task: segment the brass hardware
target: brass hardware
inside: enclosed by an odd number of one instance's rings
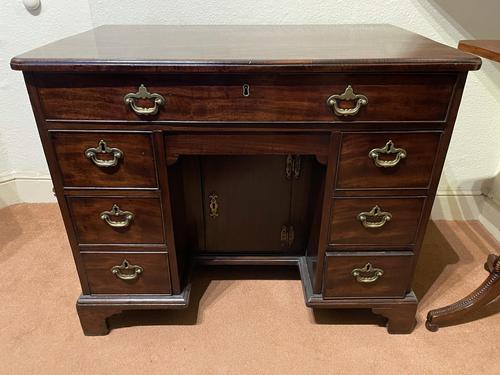
[[[300,177],[301,162],[301,158],[299,154],[294,156],[288,153],[286,161],[285,174],[287,179],[291,179],[293,173],[294,178],[297,179]]]
[[[219,216],[219,214],[218,195],[215,193],[211,193],[209,196],[210,203],[209,201],[209,203],[210,217],[214,218]]]
[[[159,107],[165,105],[165,100],[163,96],[159,94],[155,93],[149,93],[146,87],[142,83],[139,88],[137,93],[129,93],[124,96],[124,102],[130,106],[134,112],[138,115],[154,115],[158,113]],[[153,100],[154,106],[152,107],[142,107],[137,105],[135,101],[137,99],[146,99]]]
[[[280,240],[282,247],[287,246],[288,242],[288,229],[286,225],[282,225],[280,233]]]
[[[392,219],[392,214],[388,212],[383,212],[377,204],[368,212],[362,212],[357,215],[357,219],[360,221],[365,228],[379,228],[383,226]]]
[[[334,113],[338,116],[353,116],[357,114],[362,106],[368,105],[368,100],[366,96],[359,94],[355,94],[351,86],[349,84],[343,93],[331,95],[327,100],[327,104],[331,107],[333,107]],[[353,101],[356,100],[356,105],[352,108],[342,108],[338,106],[338,101]]]
[[[125,259],[121,265],[116,265],[111,268],[111,272],[116,276],[122,280],[133,280],[139,277],[143,272],[143,268],[137,265],[131,265],[129,261]]]
[[[282,225],[280,233],[280,239],[281,245],[282,247],[291,248],[293,244],[295,237],[294,227],[292,225],[288,226],[286,225]]]
[[[85,156],[93,161],[93,163],[99,167],[113,167],[117,165],[119,160],[123,157],[123,153],[120,149],[108,147],[106,142],[103,140],[99,140],[97,148],[88,148],[85,152]],[[97,156],[100,154],[111,154],[113,157],[113,159],[106,160],[100,159]]]
[[[100,218],[104,221],[110,226],[114,228],[124,228],[129,226],[135,216],[132,212],[126,211],[121,210],[118,205],[114,204],[111,211],[104,211],[100,213]],[[124,221],[116,221],[111,219],[111,217],[117,218],[124,217]]]
[[[353,269],[351,273],[353,277],[355,277],[357,282],[362,283],[372,283],[379,279],[384,273],[383,269],[372,267],[371,263],[367,263],[363,268],[357,268]]]
[[[243,96],[245,97],[249,97],[250,95],[250,86],[248,84],[244,84],[242,89],[243,91]]]
[[[293,167],[294,161],[293,156],[290,154],[288,154],[286,160],[285,174],[287,179],[291,179]]]
[[[294,159],[294,178],[297,179],[300,177],[301,161],[301,157],[300,155],[296,155]]]
[[[370,159],[373,159],[374,163],[377,167],[381,167],[385,168],[394,167],[403,159],[406,158],[407,154],[406,150],[402,148],[395,148],[392,140],[389,140],[383,148],[375,148],[370,151],[368,155]],[[387,155],[396,154],[396,157],[392,160],[380,160],[379,157],[380,154],[385,154]]]
[[[288,231],[288,247],[291,248],[293,244],[295,237],[294,227],[291,225],[290,224]]]

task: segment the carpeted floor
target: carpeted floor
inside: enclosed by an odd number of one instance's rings
[[[298,272],[289,268],[208,268],[201,270],[194,282],[191,307],[185,311],[131,312],[111,318],[112,333],[103,337],[86,337],[82,334],[74,305],[80,289],[60,214],[56,204],[23,204],[0,209],[0,374],[288,374],[499,374],[500,313],[500,300],[495,301],[472,321],[462,325],[445,328],[436,333],[427,332],[423,323],[428,310],[453,302],[479,285],[486,275],[483,264],[489,251],[500,252],[500,247],[477,222],[434,222],[429,224],[413,288],[420,300],[417,329],[410,335],[389,335],[383,327],[383,319],[366,311],[323,310],[316,313],[305,307]]]

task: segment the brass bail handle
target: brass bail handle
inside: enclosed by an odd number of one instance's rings
[[[358,283],[372,283],[376,281],[383,276],[384,272],[382,269],[373,267],[371,263],[367,263],[363,268],[357,268],[353,269],[351,273]]]
[[[368,157],[374,161],[374,163],[377,167],[388,168],[395,167],[403,159],[407,158],[407,151],[404,149],[395,147],[393,141],[389,140],[384,147],[380,148],[374,148],[369,152]],[[379,158],[381,154],[390,155],[396,154],[394,160],[382,160]]]
[[[378,205],[375,205],[370,211],[366,212],[362,212],[357,215],[357,218],[362,224],[365,228],[379,228],[384,226],[388,222],[392,219],[392,215],[390,212],[386,212],[382,211]]]
[[[116,265],[111,268],[111,272],[117,277],[122,280],[133,280],[138,278],[143,272],[143,268],[137,265],[133,265],[127,260],[125,258],[121,265]]]
[[[327,100],[328,105],[333,108],[334,113],[338,116],[353,116],[357,114],[360,110],[362,106],[366,106],[368,103],[368,98],[363,95],[354,93],[353,88],[349,84],[342,94],[335,94],[330,96]],[[343,101],[356,101],[354,108],[340,108],[339,103]]]
[[[89,148],[84,152],[85,156],[93,162],[96,166],[103,168],[107,168],[116,166],[121,158],[123,157],[123,153],[120,149],[116,148],[108,147],[107,142],[101,139],[98,143],[98,146],[94,148]],[[104,154],[112,155],[113,158],[108,160],[100,159],[97,155],[106,155]]]
[[[110,226],[114,228],[124,228],[128,227],[131,223],[135,216],[132,212],[128,211],[121,210],[118,205],[114,204],[110,211],[104,211],[100,213],[99,217],[104,221]],[[123,218],[123,220],[114,220],[111,218]]]
[[[158,113],[159,107],[165,105],[165,98],[161,95],[157,93],[150,93],[147,89],[144,84],[141,84],[139,88],[137,93],[129,93],[124,96],[124,102],[131,107],[132,110],[138,115],[154,115]],[[136,104],[136,99],[142,99],[150,100],[154,103],[152,107],[142,107]]]

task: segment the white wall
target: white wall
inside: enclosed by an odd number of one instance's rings
[[[0,94],[3,103],[0,110],[0,181],[14,178],[29,179],[48,178],[48,174],[20,73],[9,70],[8,63],[11,56],[71,34],[104,24],[295,24],[388,23],[405,28],[451,46],[456,46],[460,39],[475,38],[500,38],[500,28],[497,17],[500,12],[500,2],[496,0],[483,0],[480,6],[468,0],[422,0],[418,1],[402,0],[268,0],[168,0],[94,0],[84,1],[42,0],[42,10],[36,14],[30,14],[23,7],[21,1],[7,0],[0,14],[1,29],[0,38]],[[500,68],[485,60],[482,71],[470,73],[439,190],[442,197],[440,205],[451,205],[448,213],[462,219],[476,215],[467,207],[473,197],[485,194],[499,198],[500,194],[492,191],[492,186],[500,187],[498,179],[493,183],[495,176],[500,175]]]
[[[34,202],[52,200],[51,183],[47,167],[22,76],[20,72],[10,70],[9,61],[13,56],[55,40],[92,28],[92,24],[89,5],[87,1],[42,0],[42,9],[30,14],[24,7],[21,0],[3,0],[0,9],[0,172],[0,207],[20,201]]]

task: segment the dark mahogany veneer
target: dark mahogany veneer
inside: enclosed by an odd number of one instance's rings
[[[107,317],[125,310],[183,308],[189,303],[192,264],[241,264],[294,265],[299,267],[307,306],[318,308],[369,308],[387,318],[390,333],[409,333],[414,329],[417,300],[411,289],[412,277],[441,173],[468,71],[480,69],[480,59],[398,28],[385,25],[346,25],[342,26],[104,26],[45,46],[11,59],[12,69],[22,69],[82,286],[77,308],[84,332],[89,336],[108,333]]]

